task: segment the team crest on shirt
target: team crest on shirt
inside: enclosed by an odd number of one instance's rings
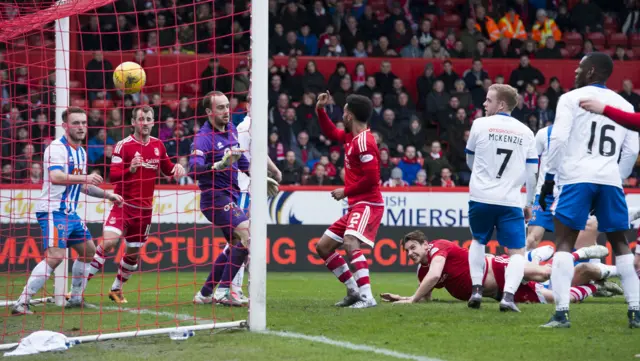
[[[109,224],[115,224],[116,222],[116,220],[114,216],[113,219],[112,217],[109,221]]]
[[[218,142],[216,146],[220,149],[221,149],[225,146],[220,142]]]
[[[59,230],[64,230],[65,228],[66,227],[62,224],[58,224],[57,227]]]
[[[158,148],[156,148],[158,147],[154,148],[154,153],[156,156],[160,156],[160,153]]]

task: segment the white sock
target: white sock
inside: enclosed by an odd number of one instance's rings
[[[505,283],[503,291],[506,293],[515,294],[522,281],[524,275],[525,259],[523,255],[519,254],[515,254],[510,256],[508,265],[505,271]]]
[[[90,263],[83,262],[76,259],[72,266],[71,298],[81,298],[87,283],[88,276],[90,272]]]
[[[472,285],[477,286],[482,286],[483,282],[484,275],[485,261],[485,246],[480,243],[476,240],[473,240],[469,248],[469,262]]]
[[[50,276],[53,270],[46,262],[46,260],[42,260],[42,261],[38,263],[31,273],[27,283],[24,288],[23,291],[18,300],[18,303],[22,304],[26,304],[30,302],[32,296],[38,292],[44,285],[47,280]]]
[[[594,265],[598,267],[600,272],[600,276],[599,280],[602,280],[607,279],[611,277],[619,276],[619,274],[616,266],[612,266],[601,263],[594,263]]]
[[[567,252],[556,252],[554,258],[552,267],[551,280],[553,287],[552,291],[554,298],[557,311],[565,311],[569,310],[570,298],[570,292],[571,284],[574,274],[574,259],[571,253]]]
[[[232,288],[242,289],[244,276],[245,269],[245,265],[244,264],[239,268],[238,272],[232,281]]]
[[[634,258],[633,254],[627,254],[616,257],[616,266],[620,275],[621,282],[625,297],[630,310],[639,310],[640,306],[640,283],[633,264]]]
[[[600,264],[602,263],[601,259],[589,259],[588,263],[595,264]]]

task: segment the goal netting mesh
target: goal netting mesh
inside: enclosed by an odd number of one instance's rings
[[[250,31],[251,21],[249,2],[242,0],[71,0],[63,1],[10,0],[0,2],[0,113],[1,117],[0,254],[0,300],[2,323],[1,344],[13,344],[36,330],[52,330],[85,341],[106,338],[167,332],[170,328],[207,329],[215,326],[235,327],[247,318],[247,308],[232,308],[214,304],[197,305],[192,300],[205,281],[214,261],[227,244],[221,228],[212,225],[200,212],[200,193],[191,173],[179,179],[157,173],[152,220],[147,240],[140,249],[137,265],[122,289],[128,303],[116,304],[108,297],[125,252],[125,241],[106,254],[104,267],[87,284],[82,308],[66,308],[64,299],[71,286],[72,265],[79,255],[70,249],[64,262],[31,299],[31,315],[12,315],[12,310],[35,266],[45,258],[44,244],[52,245],[51,233],[61,234],[67,230],[57,223],[45,234],[36,214],[38,202],[48,197],[42,190],[46,148],[65,133],[59,122],[61,111],[72,105],[87,111],[88,129],[84,143],[88,174],[98,174],[105,179],[102,189],[113,190],[110,180],[111,158],[117,143],[132,134],[131,120],[134,107],[147,104],[154,109],[155,123],[151,135],[163,141],[170,160],[187,168],[194,136],[208,119],[202,101],[204,94],[217,89],[230,98],[231,122],[237,125],[248,112]],[[81,241],[101,243],[104,225],[112,206],[110,202],[80,194],[76,210],[94,239]],[[146,70],[146,85],[140,93],[127,95],[115,88],[112,78],[113,70],[126,60],[136,62]]]

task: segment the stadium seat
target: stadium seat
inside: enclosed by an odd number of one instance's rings
[[[628,47],[628,40],[627,36],[623,33],[614,33],[609,36],[608,42],[608,46],[611,47],[622,46],[626,48]]]
[[[626,50],[626,54],[630,59],[635,60],[635,58],[637,55],[637,53],[633,51],[635,50],[630,49]]]
[[[93,108],[102,109],[109,109],[114,107],[112,106],[114,106],[112,101],[107,99],[96,99],[95,101],[94,99],[92,106]]]
[[[75,80],[71,80],[70,79],[69,84],[70,89],[79,89],[83,86],[81,81]]]
[[[569,57],[572,58],[576,56],[580,53],[582,49],[582,45],[567,45],[566,47],[566,51],[567,49],[569,53]]]
[[[166,101],[167,106],[174,112],[175,112],[179,105],[179,100],[175,99],[171,99]]]
[[[633,34],[632,36],[631,34],[630,43],[631,47],[640,47],[640,34]]]
[[[424,18],[429,19],[432,23],[432,28],[434,28],[438,21],[438,19],[437,15],[433,14],[425,14]]]
[[[450,13],[455,8],[456,4],[453,0],[442,0],[438,1],[438,6],[441,10],[443,12],[446,14]]]
[[[76,99],[72,99],[71,104],[72,106],[77,107],[83,108],[86,106],[86,102],[84,99],[78,98],[74,98]]]
[[[380,11],[381,12],[386,12],[386,1],[384,0],[371,0],[369,3],[369,4],[372,8],[374,12]]]
[[[455,14],[444,14],[440,19],[439,24],[439,28],[442,29],[459,29],[461,24],[461,19],[459,15]]]
[[[564,43],[568,46],[569,45],[577,45],[582,46],[583,44],[583,39],[581,34],[576,32],[569,32],[564,34],[563,39]]]
[[[612,57],[615,53],[615,49],[611,48],[606,48],[608,49],[603,49],[600,51]]]
[[[162,89],[163,92],[176,92],[177,88],[175,84],[173,83],[168,83],[170,84],[165,84]]]
[[[570,58],[570,54],[569,50],[568,50],[565,48],[561,48],[560,51],[562,55],[562,57],[566,59],[566,58]]]
[[[435,37],[436,38],[441,40],[442,42],[445,39],[446,35],[445,31],[441,30],[435,30],[433,33]],[[445,45],[443,44],[442,44],[443,46]]]
[[[604,29],[607,30],[611,30],[612,32],[616,32],[618,29],[618,27],[616,19],[612,17],[605,15],[604,18]]]
[[[640,59],[640,47],[633,47],[632,50],[629,50],[634,56],[635,59]],[[631,55],[630,56],[631,58]]]
[[[604,34],[602,33],[590,33],[587,35],[587,39],[591,41],[596,48],[602,48],[604,47],[606,43],[606,39]]]

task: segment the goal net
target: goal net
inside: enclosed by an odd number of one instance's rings
[[[9,349],[33,331],[48,330],[63,333],[73,341],[81,342],[166,333],[178,338],[190,335],[190,331],[248,326],[256,330],[265,329],[266,219],[266,182],[253,182],[242,199],[250,193],[262,194],[243,209],[238,198],[238,208],[231,211],[251,214],[251,261],[242,284],[235,280],[252,307],[230,307],[205,298],[204,304],[196,304],[193,297],[200,291],[227,243],[225,233],[233,224],[213,224],[202,214],[199,182],[203,175],[190,170],[194,137],[210,118],[202,100],[209,91],[223,91],[230,101],[230,122],[237,126],[249,113],[262,120],[267,108],[266,100],[251,94],[266,94],[267,54],[267,2],[258,4],[243,0],[152,0],[144,1],[82,0],[0,1],[0,140],[2,169],[0,183],[0,303],[2,310],[1,350]],[[102,234],[117,222],[109,217],[114,204],[97,194],[85,195],[80,187],[44,185],[52,171],[63,169],[72,175],[83,173],[77,169],[86,161],[86,173],[99,175],[104,181],[99,188],[114,192],[112,154],[133,135],[133,110],[145,104],[152,108],[155,122],[150,134],[163,144],[170,162],[182,165],[188,173],[176,179],[153,160],[142,159],[141,168],[159,169],[155,175],[152,211],[140,210],[124,215],[126,224],[143,224],[147,213],[152,214],[149,226],[141,230],[129,225],[115,247],[95,257],[87,244],[106,245]],[[146,73],[146,84],[139,93],[126,94],[114,86],[113,70],[127,60],[140,64]],[[251,124],[251,179],[266,179],[266,124]],[[68,107],[79,107],[87,113],[87,132],[69,134],[61,116]],[[74,292],[86,284],[83,303],[74,305]],[[28,294],[36,283],[30,281],[41,274],[46,283],[33,294]],[[114,303],[112,295],[119,288],[127,302]],[[53,264],[51,249],[67,249]],[[147,182],[129,182],[123,187],[150,187]],[[139,248],[131,246],[136,238],[143,241]],[[85,151],[79,150],[73,144],[76,138]],[[221,279],[221,284],[229,285],[232,279]],[[54,164],[59,154],[64,164]],[[94,276],[89,269],[100,265]],[[134,172],[125,161],[126,172]],[[251,14],[262,12],[260,20]],[[48,266],[60,263],[48,273]]]

